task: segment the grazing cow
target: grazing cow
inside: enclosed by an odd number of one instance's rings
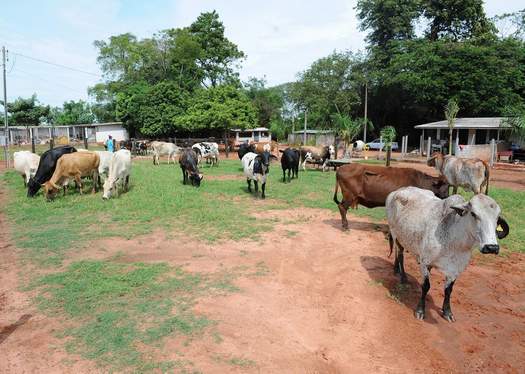
[[[257,195],[258,191],[258,183],[261,182],[262,191],[261,198],[265,200],[265,191],[267,176],[269,172],[270,158],[277,158],[266,151],[260,154],[250,152],[244,155],[241,161],[243,167],[244,173],[247,179],[248,187],[249,192],[252,193],[251,186],[251,181],[254,180],[255,192]]]
[[[284,151],[280,150],[282,154],[281,159],[281,164],[283,172],[283,184],[286,180],[285,175],[286,170],[288,170],[288,180],[291,181],[291,177],[290,174],[292,174],[292,177],[298,178],[298,173],[300,153],[298,149],[292,148],[286,148]]]
[[[168,155],[168,165],[171,159],[175,164],[175,158],[177,154],[180,154],[181,148],[172,143],[164,142],[154,141],[150,143],[153,154],[153,165],[160,165],[160,155]]]
[[[369,208],[384,206],[388,194],[402,187],[413,186],[418,187],[432,191],[437,197],[442,198],[448,197],[448,193],[449,185],[443,177],[434,177],[417,170],[408,168],[397,168],[363,164],[357,163],[351,163],[338,168],[336,174],[336,182],[333,200],[338,206],[341,216],[343,229],[348,229],[348,222],[346,216],[349,207],[356,209],[359,204]],[[337,193],[340,186],[343,197],[342,203],[337,200]]]
[[[74,147],[70,146],[64,146],[60,147],[57,147],[50,150],[44,152],[41,156],[37,171],[36,172],[34,177],[29,179],[28,185],[28,189],[27,196],[32,197],[36,195],[42,184],[49,180],[53,174],[55,170],[57,162],[62,155],[72,153],[77,151]]]
[[[98,154],[94,152],[76,152],[74,153],[66,154],[59,158],[54,172],[50,180],[43,184],[45,196],[48,200],[52,199],[60,189],[65,186],[69,179],[74,179],[79,189],[81,195],[82,193],[82,177],[91,177],[93,181],[93,193],[97,192],[98,171],[100,160],[100,158]]]
[[[473,246],[478,245],[482,254],[499,254],[498,238],[506,237],[508,226],[500,216],[500,207],[492,198],[481,194],[476,195],[468,202],[459,195],[454,195],[444,200],[437,199],[432,192],[413,187],[406,187],[390,193],[386,201],[386,209],[391,238],[391,248],[395,245],[396,261],[403,282],[407,280],[403,265],[403,251],[406,249],[416,257],[422,276],[422,294],[414,314],[417,319],[425,319],[425,298],[430,286],[429,276],[431,268],[436,268],[445,275],[445,296],[442,309],[442,317],[452,323],[455,319],[449,304],[453,286],[457,278],[465,269],[469,262]],[[503,223],[507,231],[501,235],[496,233],[497,225]]]
[[[105,181],[103,188],[104,189],[103,198],[105,200],[110,198],[113,193],[118,198],[118,184],[122,184],[123,190],[127,192],[129,184],[129,177],[131,169],[131,154],[129,150],[125,149],[122,149],[112,154],[108,177]]]
[[[23,178],[24,183],[24,187],[26,187],[29,181],[35,174],[38,168],[40,157],[37,155],[28,151],[20,151],[18,152],[14,152],[13,156],[14,162],[14,168]]]
[[[99,178],[103,176],[107,177],[109,173],[109,170],[113,154],[112,152],[106,151],[91,151],[84,149],[80,148],[77,152],[93,152],[98,154],[100,158],[99,169],[98,168]]]
[[[453,194],[457,193],[458,185],[477,194],[482,193],[483,186],[485,189],[485,194],[488,194],[489,188],[490,168],[486,162],[479,159],[464,159],[449,155],[445,156],[439,152],[434,152],[428,162],[428,165],[436,168],[447,180],[450,185],[453,186]]]
[[[193,186],[199,187],[201,182],[203,178],[202,174],[200,174],[198,166],[198,157],[195,151],[191,149],[185,149],[182,153],[179,158],[179,162],[183,175],[183,184],[185,185],[188,180],[188,178],[192,185]]]
[[[256,152],[255,145],[253,144],[243,143],[239,145],[238,154],[239,160],[243,160],[241,159],[245,156],[244,155],[250,152],[254,153]]]
[[[198,157],[198,164],[201,164],[203,157],[207,162],[211,162],[211,166],[218,165],[219,159],[219,148],[217,143],[213,142],[201,142],[193,145],[192,148],[196,153]]]
[[[303,170],[306,170],[306,162],[313,163],[322,166],[323,173],[325,171],[328,160],[335,159],[335,147],[332,145],[329,146],[318,147],[308,146],[304,146],[300,148],[300,154],[302,161],[302,166]]]

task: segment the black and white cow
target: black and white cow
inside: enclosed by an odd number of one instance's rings
[[[335,147],[332,145],[329,146],[318,147],[308,146],[302,146],[300,149],[300,154],[302,161],[303,159],[302,166],[303,170],[306,170],[306,162],[317,164],[322,166],[323,173],[325,171],[328,161],[335,158]]]
[[[283,182],[287,181],[285,177],[285,172],[288,171],[288,178],[289,182],[293,177],[298,178],[298,173],[300,153],[298,149],[292,148],[287,148],[283,151],[279,150],[282,152],[281,160],[281,164],[283,172]]]
[[[256,150],[255,145],[246,143],[239,144],[238,155],[239,158],[241,161],[245,154],[246,154],[250,152],[256,153]]]
[[[179,158],[179,162],[183,175],[183,184],[186,184],[188,180],[190,181],[193,186],[199,187],[201,182],[203,178],[202,174],[200,174],[198,166],[198,157],[195,151],[191,149],[184,149],[181,154]]]
[[[214,142],[201,142],[193,145],[192,148],[196,153],[198,157],[198,164],[201,164],[203,157],[207,163],[211,163],[211,166],[218,165],[219,157],[219,151],[218,144]]]
[[[72,153],[78,151],[73,147],[68,145],[54,148],[50,150],[46,151],[41,155],[37,170],[34,177],[30,178],[28,182],[28,189],[27,196],[31,197],[35,196],[38,191],[44,183],[48,181],[54,173],[58,159],[65,154]]]
[[[258,192],[258,183],[261,182],[262,191],[261,198],[265,200],[265,191],[267,176],[269,172],[270,160],[272,158],[276,158],[275,156],[270,154],[270,152],[266,151],[259,154],[251,152],[245,154],[241,161],[243,167],[244,173],[247,179],[248,187],[249,192],[252,192],[251,187],[251,181],[254,181],[255,191],[256,195]]]

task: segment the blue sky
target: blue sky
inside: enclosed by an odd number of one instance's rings
[[[152,0],[148,1],[102,0],[45,0],[37,1],[16,1],[6,1],[0,14],[0,45],[6,45],[10,52],[8,65],[8,100],[37,93],[39,100],[45,104],[59,105],[66,100],[88,99],[86,89],[98,81],[98,77],[47,65],[16,55],[16,53],[69,66],[96,74],[100,74],[96,61],[96,52],[92,41],[121,33],[131,32],[139,37],[146,37],[159,30],[187,26],[203,11],[217,10],[225,25],[227,37],[237,44],[248,56],[240,73],[243,79],[253,76],[266,78],[271,85],[292,80],[313,61],[328,54],[334,50],[350,49],[356,51],[364,48],[364,34],[358,30],[354,9],[356,1],[332,0],[319,1],[281,0],[250,1],[228,0]],[[491,16],[524,8],[523,0],[489,0],[484,3],[487,14]]]

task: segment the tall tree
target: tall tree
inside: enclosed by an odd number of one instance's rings
[[[426,0],[424,3],[424,16],[429,20],[429,26],[427,32],[427,37],[431,40],[436,40],[441,37],[448,37],[454,40],[463,40],[496,32],[494,26],[490,20],[486,17],[483,7],[483,0]]]
[[[459,106],[456,100],[454,99],[450,99],[444,109],[445,118],[446,118],[449,129],[449,155],[453,154],[452,153],[452,144],[453,131],[455,126],[455,122],[457,115],[459,111]]]
[[[54,124],[61,125],[84,124],[89,124],[94,122],[96,118],[91,109],[91,106],[87,103],[81,100],[77,102],[73,101],[64,102],[62,108],[54,108],[51,113],[52,113],[52,120]]]
[[[7,104],[9,119],[9,124],[15,126],[38,126],[41,124],[49,121],[50,107],[48,106],[41,105],[38,100],[36,94],[34,94],[28,98],[18,98],[13,102]]]
[[[266,82],[264,79],[250,78],[244,85],[247,95],[251,100],[257,111],[258,117],[258,125],[262,127],[270,127],[272,122],[281,120],[281,109],[284,104],[282,93],[279,89],[266,87]]]
[[[220,83],[230,83],[234,82],[239,78],[234,67],[246,56],[243,52],[239,50],[237,46],[225,37],[224,32],[224,25],[220,20],[217,12],[213,11],[200,14],[196,21],[192,23],[188,30],[196,39],[200,46],[202,51],[201,55],[197,58],[198,64],[203,71],[204,75],[202,83],[206,85],[209,83],[213,87]]]
[[[359,0],[356,7],[361,31],[369,31],[367,39],[371,46],[377,46],[384,49],[390,41],[399,40],[410,39],[414,37],[414,23],[421,13],[420,0]]]

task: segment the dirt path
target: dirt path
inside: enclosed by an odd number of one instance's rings
[[[388,248],[383,231],[386,227],[358,218],[351,219],[351,232],[343,233],[339,228],[340,222],[337,214],[321,210],[300,209],[293,211],[273,211],[263,215],[280,220],[277,228],[263,238],[260,243],[247,242],[212,245],[175,238],[170,240],[160,233],[131,242],[124,240],[107,240],[94,247],[105,248],[92,255],[96,257],[108,257],[124,250],[122,261],[167,261],[193,271],[210,271],[242,265],[261,266],[264,270],[260,276],[240,278],[237,282],[242,291],[219,299],[215,297],[203,300],[196,307],[197,311],[219,321],[217,328],[223,340],[219,345],[214,339],[196,340],[187,348],[178,340],[168,340],[162,350],[162,359],[174,358],[172,352],[181,351],[205,373],[241,372],[266,373],[338,373],[359,372],[392,373],[457,372],[522,373],[525,356],[525,258],[519,255],[489,257],[476,254],[472,264],[456,283],[451,303],[458,322],[451,324],[441,318],[439,312],[443,297],[441,274],[434,274],[427,304],[427,319],[423,322],[415,320],[412,313],[419,297],[418,270],[413,258],[409,257],[407,264],[410,285],[405,289],[400,288],[392,270],[392,259],[387,257]],[[254,364],[237,367],[217,358],[241,357]]]

